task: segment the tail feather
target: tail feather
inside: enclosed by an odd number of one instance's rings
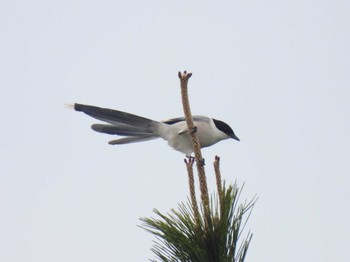
[[[127,144],[131,143],[140,142],[146,141],[158,138],[158,136],[148,135],[143,135],[145,136],[141,136],[127,137],[118,139],[110,141],[109,140],[109,144],[114,145]]]
[[[77,111],[79,111],[83,112],[88,115],[97,119],[100,120],[113,124],[118,123],[122,123],[130,125],[138,125],[147,126],[154,121],[149,119],[128,113],[111,109],[103,108],[75,103],[73,108]]]
[[[150,135],[154,135],[153,134],[149,129],[150,128],[145,128],[128,125],[123,124],[121,125],[98,124],[97,124],[93,124],[91,127],[94,131],[113,135],[130,136]]]
[[[72,107],[77,111],[82,112],[94,118],[109,123],[107,124],[93,124],[91,127],[94,131],[107,134],[124,136],[126,137],[110,141],[109,144],[115,145],[118,144],[125,144],[146,141],[160,137],[155,133],[155,131],[160,123],[156,121],[128,113],[120,111],[75,103]]]

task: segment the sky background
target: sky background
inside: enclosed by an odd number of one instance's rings
[[[37,1],[0,1],[0,115],[2,122],[0,133],[0,262],[146,261],[154,256],[150,250],[154,237],[137,226],[141,224],[139,218],[153,216],[152,209],[156,208],[165,213],[188,197],[187,176],[182,154],[170,148],[161,140],[123,146],[111,146],[106,143],[114,137],[93,132],[89,126],[97,121],[83,114],[65,108],[64,104],[77,102],[118,109],[158,120],[183,116],[177,72],[187,70],[193,73],[189,83],[189,93],[193,113],[211,116],[229,123],[241,141],[225,141],[203,151],[210,191],[215,189],[214,173],[211,164],[215,155],[221,156],[221,172],[227,183],[237,183],[244,188],[241,200],[260,197],[246,227],[254,233],[246,261],[273,262],[313,261],[318,262],[349,262],[350,208],[350,138],[350,51],[350,1],[276,1],[125,1]]]

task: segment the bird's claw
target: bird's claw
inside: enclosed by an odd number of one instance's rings
[[[191,156],[186,156],[187,159],[184,159],[185,163],[195,163],[193,162],[197,159],[195,157]],[[199,164],[202,166],[206,165],[205,164],[205,159],[203,158],[199,160]]]
[[[191,164],[192,166],[195,160],[195,157],[190,156],[186,156],[186,160],[185,158],[184,161],[186,164]]]

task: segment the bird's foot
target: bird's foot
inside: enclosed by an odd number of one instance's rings
[[[187,164],[191,164],[192,166],[195,160],[195,157],[190,156],[186,156],[186,159],[185,157],[184,162]]]
[[[193,126],[191,130],[191,134],[193,134],[197,132],[198,128],[195,126]]]
[[[186,156],[186,157],[188,160],[188,162],[193,162],[197,159],[195,157],[191,156]],[[203,158],[199,160],[199,164],[202,166],[206,165],[205,164],[205,159]],[[186,158],[185,161],[186,163]]]

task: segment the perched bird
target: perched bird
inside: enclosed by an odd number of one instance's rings
[[[158,138],[164,138],[172,148],[185,154],[189,158],[193,151],[192,144],[187,129],[187,125],[184,117],[175,118],[164,121],[156,121],[132,114],[120,111],[75,103],[72,107],[76,110],[84,113],[92,117],[108,123],[104,124],[94,124],[90,127],[95,131],[112,135],[126,136],[125,137],[110,141],[109,144],[114,145],[121,144],[125,144],[150,140]],[[222,121],[204,116],[193,116],[193,121],[196,128],[201,148],[210,146],[222,140],[232,138],[239,141],[239,139],[229,125]]]

